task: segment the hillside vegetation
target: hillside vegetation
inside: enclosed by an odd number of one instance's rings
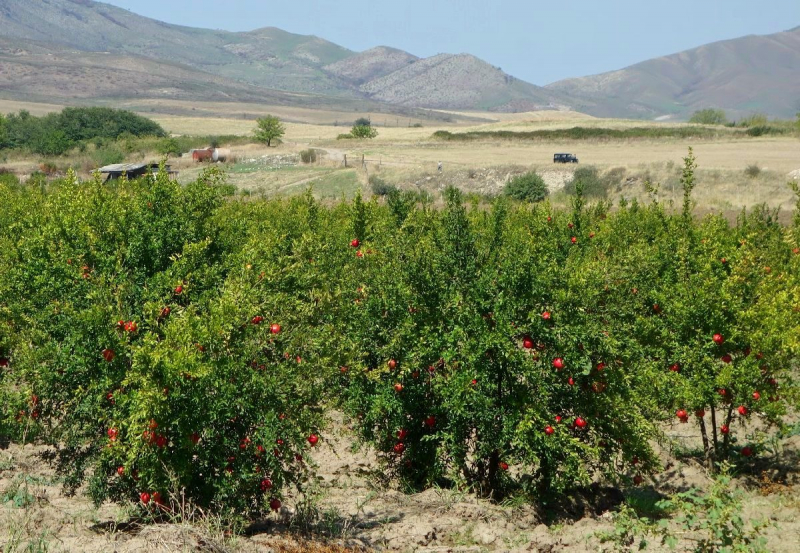
[[[121,137],[165,137],[167,133],[156,123],[132,112],[107,108],[65,108],[62,112],[49,114],[42,117],[36,117],[25,111],[5,117],[0,114],[0,150],[5,148],[29,150],[37,154],[49,156],[57,156],[65,153],[77,145],[91,140],[104,139],[116,140]]]

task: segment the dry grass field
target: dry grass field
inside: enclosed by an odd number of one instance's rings
[[[269,149],[256,144],[232,147],[236,161],[225,165],[232,183],[248,194],[288,194],[300,192],[309,185],[322,197],[352,196],[360,187],[369,195],[368,177],[377,174],[384,180],[401,188],[424,189],[435,193],[450,184],[483,194],[498,193],[509,177],[531,169],[543,173],[553,193],[570,179],[575,166],[553,166],[552,157],[555,152],[576,153],[583,165],[595,166],[602,174],[612,171],[621,176],[620,184],[612,192],[612,198],[645,198],[644,180],[661,183],[661,197],[667,201],[679,197],[679,166],[689,147],[693,148],[699,164],[699,184],[694,194],[701,209],[736,212],[742,207],[763,203],[789,210],[793,197],[786,184],[790,172],[800,169],[800,141],[795,137],[691,139],[571,140],[509,140],[443,141],[432,138],[434,131],[527,131],[543,129],[561,129],[575,126],[623,129],[647,125],[678,126],[682,123],[656,123],[640,121],[600,119],[574,112],[550,111],[511,114],[484,112],[431,112],[431,120],[411,119],[387,115],[255,104],[142,99],[119,102],[116,107],[131,109],[153,119],[174,135],[211,136],[250,136],[256,118],[271,112],[285,120],[286,134],[281,145]],[[375,140],[337,140],[337,136],[348,131],[354,118],[369,115],[379,134]],[[0,100],[0,113],[26,109],[37,115],[61,109],[59,105]],[[35,170],[41,160],[7,159],[4,165],[21,174]],[[321,160],[312,167],[299,166],[298,151],[309,148],[318,149]],[[185,160],[174,160],[183,180],[192,179],[202,168]],[[746,176],[745,169],[756,164],[761,172],[755,177]],[[273,167],[273,158],[296,156]],[[445,168],[441,175],[436,170],[440,160]]]
[[[571,172],[575,166],[557,167],[552,163],[552,153],[564,151],[576,154],[584,165],[596,166],[601,172],[612,170],[624,173],[627,184],[616,191],[618,196],[645,198],[644,189],[641,185],[647,178],[662,185],[662,195],[666,200],[680,195],[678,184],[679,166],[689,147],[693,148],[698,160],[700,181],[695,194],[698,202],[707,209],[737,210],[742,206],[766,203],[772,207],[790,208],[793,197],[786,184],[790,172],[800,169],[800,141],[793,137],[734,138],[701,140],[655,139],[616,141],[587,140],[579,141],[516,141],[494,140],[462,142],[445,142],[431,138],[435,131],[556,129],[578,125],[592,127],[627,128],[644,124],[638,121],[596,119],[572,113],[543,112],[530,114],[496,114],[495,121],[477,125],[464,123],[440,124],[418,128],[377,126],[379,134],[376,139],[367,141],[335,140],[347,128],[307,123],[288,123],[284,144],[260,155],[294,153],[305,148],[317,148],[328,153],[327,160],[343,164],[344,155],[359,167],[362,157],[367,160],[366,167],[360,167],[360,181],[366,182],[369,175],[380,173],[384,179],[401,187],[414,185],[435,191],[445,184],[454,184],[479,193],[498,192],[504,182],[488,182],[462,177],[466,175],[513,167],[557,174],[550,187],[555,191],[566,180],[560,176],[564,171]],[[155,116],[157,120],[171,132],[182,134],[249,134],[253,122],[235,119],[167,116]],[[747,177],[744,170],[756,164],[762,172],[755,178]],[[251,177],[245,187],[252,190],[258,188],[258,178]],[[438,161],[443,162],[445,178],[436,171]],[[495,114],[479,114],[484,119]],[[505,170],[507,174],[520,172]]]

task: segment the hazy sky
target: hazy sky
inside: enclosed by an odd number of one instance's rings
[[[617,69],[649,58],[668,54],[714,41],[751,34],[767,34],[800,26],[800,0],[575,0],[568,2],[533,0],[171,0],[106,0],[113,4],[159,20],[189,26],[240,31],[272,26],[296,33],[316,35],[356,51],[379,45],[393,46],[423,57],[441,53],[471,53],[520,78],[542,85],[567,77],[587,75]]]

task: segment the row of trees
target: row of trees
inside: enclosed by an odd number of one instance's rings
[[[92,140],[107,139],[115,140],[125,136],[140,137],[148,136],[159,137],[166,137],[165,131],[155,122],[130,111],[95,107],[90,108],[70,107],[60,112],[37,117],[24,110],[16,114],[0,115],[0,149],[19,149],[28,150],[40,155],[53,156],[62,155],[78,145]]]
[[[691,123],[710,125],[723,125],[747,128],[762,127],[767,126],[770,122],[766,114],[754,114],[736,121],[730,121],[725,111],[721,109],[708,108],[694,112],[689,121]],[[798,112],[794,124],[798,131],[800,131],[800,112]]]
[[[0,182],[0,297],[0,440],[40,440],[53,445],[64,483],[77,490],[86,480],[93,499],[135,503],[158,512],[173,508],[169,495],[215,509],[249,514],[279,507],[286,493],[300,491],[312,470],[307,453],[325,442],[325,408],[336,404],[363,441],[374,445],[390,473],[412,488],[456,483],[496,498],[513,488],[541,497],[586,483],[599,476],[634,484],[660,467],[652,445],[665,421],[691,425],[703,440],[705,460],[712,468],[724,459],[743,461],[768,449],[768,429],[781,426],[784,413],[797,406],[796,367],[800,345],[800,209],[793,227],[783,228],[766,208],[744,214],[732,227],[723,217],[692,218],[693,159],[689,156],[682,175],[686,202],[678,214],[658,204],[588,205],[578,188],[570,210],[559,211],[546,202],[530,205],[499,198],[489,207],[468,208],[458,190],[448,189],[442,210],[395,193],[386,201],[321,204],[311,196],[241,202],[226,199],[221,175],[213,169],[185,188],[160,173],[155,180],[80,183],[73,175],[48,187],[26,188]]]
[[[274,142],[281,139],[285,134],[286,130],[285,126],[278,117],[272,115],[268,115],[264,117],[257,119],[254,134],[256,140],[265,144],[269,147]],[[359,118],[354,124],[350,132],[351,133],[339,135],[338,139],[371,139],[377,137],[378,131],[371,126],[371,122],[365,118]]]

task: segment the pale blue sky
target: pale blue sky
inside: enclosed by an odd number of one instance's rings
[[[162,21],[190,26],[240,31],[272,26],[296,33],[316,35],[356,51],[379,45],[393,46],[423,57],[441,53],[471,53],[517,77],[542,85],[567,77],[588,75],[620,68],[649,58],[668,54],[714,41],[752,34],[768,34],[800,26],[800,0],[574,0],[570,2],[534,0],[290,0],[106,0],[110,3]]]

